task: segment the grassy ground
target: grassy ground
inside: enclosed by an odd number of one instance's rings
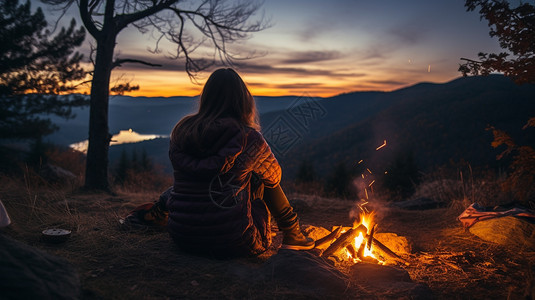
[[[16,239],[67,259],[75,266],[80,275],[85,299],[165,299],[188,298],[218,298],[241,299],[302,298],[297,292],[265,282],[244,283],[237,266],[257,266],[276,251],[277,244],[267,253],[260,257],[223,261],[182,254],[170,241],[166,232],[151,230],[126,230],[119,226],[118,219],[137,205],[157,199],[160,191],[131,193],[120,191],[116,195],[79,193],[72,187],[53,187],[42,183],[35,177],[27,176],[25,180],[1,177],[0,197],[10,214],[13,224],[0,232]],[[483,241],[463,230],[456,218],[459,213],[458,209],[446,208],[423,211],[404,211],[376,203],[375,208],[378,214],[379,232],[392,232],[408,237],[413,243],[413,253],[406,257],[410,265],[404,267],[415,281],[427,284],[439,299],[534,299],[535,253],[517,249],[509,249]],[[354,206],[353,202],[319,197],[291,194],[290,199],[298,198],[306,202],[308,207],[299,211],[302,223],[329,228],[336,225],[350,226],[349,212]],[[62,244],[52,245],[40,241],[40,231],[52,227],[64,228],[74,231],[70,240]]]

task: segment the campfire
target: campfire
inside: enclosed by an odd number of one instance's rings
[[[372,171],[366,167],[362,168],[366,170],[361,175],[361,179],[354,184],[362,191],[362,196],[361,202],[357,205],[360,211],[358,217],[354,222],[352,227],[346,227],[340,226],[333,228],[331,232],[316,241],[316,251],[319,255],[328,259],[333,259],[339,262],[345,262],[353,264],[361,262],[365,262],[379,264],[383,265],[391,262],[407,264],[403,259],[374,237],[378,226],[375,222],[375,213],[366,207],[370,198],[368,188],[373,195],[373,187],[375,180]],[[388,144],[385,139],[382,144],[375,149],[380,150]],[[362,166],[364,161],[361,160],[356,163]]]
[[[374,237],[378,225],[374,223],[374,212],[368,213],[364,212],[360,214],[359,219],[355,221],[352,227],[337,226],[330,233],[316,241],[316,253],[320,256],[340,262],[353,264],[361,262],[384,264],[388,261],[401,262],[405,263],[403,259]]]

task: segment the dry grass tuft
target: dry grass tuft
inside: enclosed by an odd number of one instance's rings
[[[485,170],[474,172],[469,164],[458,168],[454,171],[442,168],[432,173],[423,175],[422,182],[417,188],[412,198],[428,198],[446,204],[450,209],[459,214],[467,208],[471,204],[476,202],[483,206],[495,206],[511,202],[514,199],[510,193],[503,191],[501,187],[505,179],[501,176],[492,171]]]

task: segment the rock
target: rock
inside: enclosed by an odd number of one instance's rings
[[[477,222],[468,229],[473,234],[484,240],[511,247],[531,251],[535,251],[535,224],[529,222],[520,218],[512,216],[504,216],[506,217],[501,217],[489,219]]]
[[[386,246],[395,253],[399,255],[400,254],[410,254],[412,251],[412,244],[407,238],[403,236],[399,236],[394,233],[376,233],[373,237]]]
[[[303,233],[308,237],[309,237],[317,241],[318,240],[324,237],[330,233],[332,231],[330,231],[323,227],[319,227],[311,225],[303,225],[302,228]],[[327,243],[321,246],[323,250],[329,246],[329,244]]]
[[[432,293],[427,285],[413,282],[410,277],[407,271],[398,267],[388,266],[384,266],[376,264],[360,263],[350,266],[350,282],[365,294],[370,294],[377,298],[382,299],[386,298],[397,299],[401,298],[406,299],[433,299]]]
[[[73,173],[60,167],[50,164],[44,164],[39,171],[39,175],[49,182],[58,183],[65,183],[73,181],[77,178]]]
[[[330,297],[343,294],[346,290],[347,286],[347,277],[342,273],[323,259],[305,251],[279,250],[279,252],[268,259],[261,267],[257,273],[265,280],[271,280],[276,281],[280,284],[293,290],[298,290],[304,295],[308,295],[314,298],[322,297]]]
[[[390,205],[403,209],[412,210],[423,210],[434,209],[444,207],[447,205],[443,202],[438,200],[429,199],[431,198],[420,197],[420,198],[406,200],[402,201],[394,202]]]
[[[6,237],[0,234],[0,299],[76,299],[80,298],[81,287],[79,278],[76,272],[70,263],[66,260],[62,258],[54,256],[42,251]]]

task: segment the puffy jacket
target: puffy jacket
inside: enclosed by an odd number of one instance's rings
[[[271,243],[270,225],[269,224],[270,216],[262,197],[263,186],[273,187],[279,184],[281,177],[281,168],[261,133],[251,128],[239,126],[233,119],[220,119],[210,124],[202,143],[208,147],[201,153],[195,149],[181,149],[171,142],[169,154],[174,170],[174,181],[173,190],[168,201],[169,217],[168,229],[171,236],[182,249],[200,253],[207,253],[215,256],[228,257],[262,253]]]

